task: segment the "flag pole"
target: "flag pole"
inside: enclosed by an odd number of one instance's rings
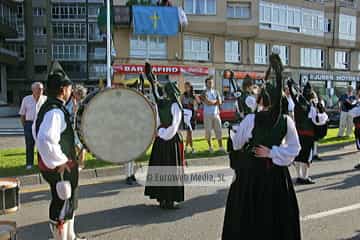
[[[107,88],[111,88],[111,31],[110,14],[110,0],[107,0],[107,25],[106,23],[107,29],[107,67]]]

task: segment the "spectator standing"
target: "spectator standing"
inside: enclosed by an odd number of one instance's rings
[[[205,137],[208,143],[209,152],[213,152],[212,144],[211,139],[211,130],[214,129],[215,135],[218,141],[219,149],[221,151],[225,151],[222,144],[222,134],[220,114],[220,110],[219,108],[222,103],[221,97],[218,91],[214,89],[214,81],[212,77],[210,77],[205,80],[206,90],[201,97],[201,99],[204,105],[204,119]]]
[[[181,96],[181,102],[184,110],[183,121],[183,129],[186,130],[186,139],[185,150],[187,153],[191,151],[191,153],[195,153],[195,150],[193,146],[192,135],[193,130],[195,130],[196,124],[196,116],[195,107],[199,102],[194,93],[193,87],[190,82],[186,82],[185,85],[185,91]]]
[[[34,82],[31,87],[32,95],[25,96],[22,101],[19,113],[21,122],[24,129],[25,140],[26,150],[26,169],[30,170],[34,164],[34,147],[35,143],[32,134],[32,126],[38,112],[41,107],[47,99],[47,97],[43,95],[44,88],[42,82]]]
[[[73,87],[73,90],[71,100],[67,102],[66,108],[70,114],[70,118],[73,128],[75,129],[75,121],[77,112],[80,105],[82,101],[86,96],[87,92],[87,89],[83,86],[79,84],[78,84]],[[84,160],[85,162],[86,151],[83,147],[82,143],[81,143],[77,134],[75,130],[75,145],[75,146],[78,158],[79,170],[83,169],[85,167]]]
[[[353,94],[353,87],[349,86],[347,90],[347,93],[341,96],[339,100],[340,115],[340,119],[338,137],[342,137],[344,134],[346,128],[346,132],[344,135],[348,137],[351,133],[353,128],[353,119],[351,115],[349,114],[349,110],[351,110],[356,99],[354,95]]]

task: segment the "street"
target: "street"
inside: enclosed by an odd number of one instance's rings
[[[202,187],[194,186],[186,188],[186,200],[178,210],[162,210],[155,205],[155,201],[145,198],[143,194],[144,186],[128,187],[123,180],[117,177],[98,180],[91,180],[83,181],[80,191],[81,195],[76,227],[78,232],[90,239],[127,239],[131,240],[150,239],[202,239],[211,240],[219,239],[221,234],[228,187],[222,186]],[[360,239],[360,177],[359,172],[352,168],[359,159],[360,153],[340,156],[328,156],[322,161],[315,162],[311,170],[311,174],[316,183],[315,185],[301,186],[295,186],[300,207],[303,240],[348,240]],[[36,239],[50,239],[50,232],[47,221],[49,194],[46,186],[41,185],[33,187],[23,187],[21,198],[22,205],[20,211],[12,215],[1,216],[0,220],[15,220],[18,225],[19,240]],[[226,165],[226,158],[222,162],[216,163],[219,172],[224,172],[229,178],[233,172]],[[292,176],[294,176],[293,168],[291,167]]]

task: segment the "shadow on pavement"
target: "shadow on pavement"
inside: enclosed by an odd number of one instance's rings
[[[117,181],[95,184],[99,187],[94,188],[93,185],[86,185],[80,186],[80,199],[87,199],[97,197],[105,197],[119,194],[120,193],[122,189],[126,189],[141,186],[139,185],[134,185],[130,186],[125,184],[125,180],[117,180]],[[21,203],[24,204],[35,201],[50,200],[50,193],[49,189],[44,191],[28,193],[22,193],[21,196]]]
[[[156,205],[144,205],[146,204],[131,205],[113,209],[85,214],[76,217],[77,224],[76,228],[79,233],[97,231],[102,231],[96,235],[97,237],[103,235],[133,226],[142,226],[150,224],[156,224],[172,222],[201,213],[224,207],[226,202],[227,190],[221,189],[212,194],[199,196],[188,200],[184,202],[180,205],[180,209],[174,210],[165,210],[161,209]],[[46,237],[51,237],[47,221],[39,223],[18,228],[19,237],[22,239],[29,239],[28,236],[36,236],[40,239],[46,239]]]
[[[357,230],[356,233],[356,235],[352,237],[348,238],[337,239],[340,240],[360,240],[360,230]]]
[[[329,190],[348,189],[354,187],[359,186],[360,179],[360,175],[351,175],[345,179],[341,182],[338,182],[325,185],[321,185],[307,188],[303,189],[297,189],[295,193],[299,193],[313,190],[318,189]],[[333,176],[338,175],[351,173],[359,171],[360,170],[354,169],[349,169],[351,170],[338,171],[334,172],[330,172],[318,174],[315,174],[311,176],[314,179],[324,178]],[[293,184],[296,186],[301,186],[303,185],[299,185]]]

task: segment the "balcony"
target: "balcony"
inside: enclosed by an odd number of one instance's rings
[[[13,51],[3,48],[0,47],[0,63],[9,64],[16,64],[16,63],[18,60],[18,56],[17,52]]]

